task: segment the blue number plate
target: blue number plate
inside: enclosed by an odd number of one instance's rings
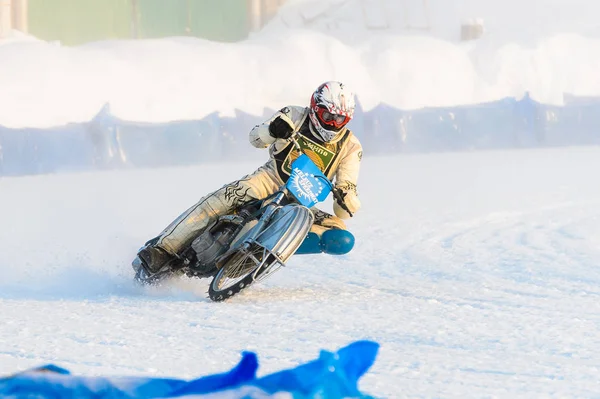
[[[292,171],[286,185],[287,188],[301,204],[309,208],[326,199],[331,190],[330,184],[327,178],[311,160],[307,155],[303,154],[292,163]]]

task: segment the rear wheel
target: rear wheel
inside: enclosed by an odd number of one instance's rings
[[[263,278],[275,271],[278,267],[272,268],[277,261],[276,258],[262,247],[252,243],[248,248],[242,248],[237,252],[230,256],[225,265],[217,273],[210,284],[208,293],[211,300],[216,301],[222,301],[231,297],[250,285],[254,282]]]

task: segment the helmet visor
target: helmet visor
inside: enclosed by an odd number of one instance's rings
[[[318,113],[321,120],[328,125],[333,126],[339,129],[349,122],[350,118],[348,116],[337,114],[330,113],[330,112],[323,108],[320,108]]]

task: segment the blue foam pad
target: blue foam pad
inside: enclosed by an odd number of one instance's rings
[[[322,252],[320,244],[320,238],[317,234],[313,232],[309,232],[307,236],[304,240],[299,248],[296,252],[296,254],[317,254]]]
[[[334,255],[341,255],[350,252],[354,246],[355,240],[353,234],[346,230],[332,229],[324,232],[321,237],[320,245],[323,252]]]
[[[322,252],[333,255],[341,255],[350,252],[354,246],[355,240],[354,236],[348,230],[332,229],[324,232],[320,238],[315,232],[309,232],[309,233],[295,254],[318,254]]]

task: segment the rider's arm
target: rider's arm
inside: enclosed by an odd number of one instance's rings
[[[280,117],[285,121],[293,128],[295,128],[297,123],[299,122],[302,116],[304,108],[301,107],[289,106],[278,111],[268,120],[254,127],[249,134],[249,140],[252,145],[257,148],[266,148],[272,144],[277,140],[269,133],[269,126],[274,119]]]
[[[358,197],[357,188],[357,183],[362,155],[362,146],[356,137],[352,135],[345,147],[337,171],[336,176],[335,187],[341,191],[345,204],[353,215],[359,210],[361,203]],[[346,219],[352,217],[334,200],[333,209],[335,214],[342,219]]]

